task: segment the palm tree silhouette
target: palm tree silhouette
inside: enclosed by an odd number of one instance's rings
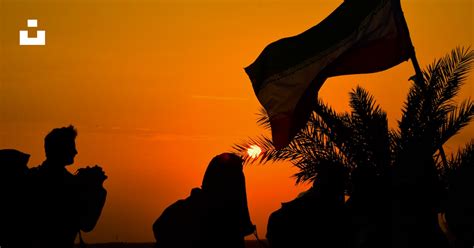
[[[432,236],[439,232],[436,222],[436,214],[441,211],[441,197],[449,185],[447,174],[468,158],[460,155],[448,159],[442,146],[471,121],[474,116],[474,104],[470,99],[466,99],[457,104],[455,99],[465,81],[474,57],[474,52],[468,48],[456,48],[443,58],[436,60],[424,70],[422,78],[412,77],[412,84],[402,109],[402,115],[397,129],[389,130],[386,114],[367,91],[359,86],[350,92],[350,112],[338,113],[320,99],[315,102],[312,114],[306,126],[299,132],[288,146],[280,150],[275,149],[270,138],[264,135],[249,139],[233,147],[236,152],[244,154],[250,145],[257,145],[262,148],[262,153],[257,160],[244,155],[246,162],[260,162],[289,161],[300,170],[294,175],[297,183],[317,180],[318,174],[325,171],[320,169],[329,166],[343,166],[349,169],[352,176],[346,183],[347,194],[355,196],[357,191],[372,197],[388,196],[379,202],[381,208],[389,206],[391,214],[391,247],[426,247],[428,240],[435,246],[441,243]],[[267,114],[261,110],[257,123],[266,128],[270,128]],[[364,207],[370,205],[365,201],[371,197],[362,197]]]
[[[416,153],[417,157],[430,156],[437,169],[441,171],[450,166],[444,153],[443,145],[471,121],[474,115],[474,103],[469,99],[465,99],[458,105],[454,100],[466,79],[467,74],[474,59],[474,52],[470,49],[456,48],[448,55],[434,62],[423,71],[423,81],[415,82],[412,76],[413,82],[402,110],[402,116],[397,130],[389,130],[386,114],[375,101],[373,96],[360,86],[350,92],[350,102],[351,112],[337,113],[320,99],[315,102],[314,110],[307,124],[295,137],[288,147],[279,150],[275,149],[270,138],[265,135],[249,139],[233,146],[235,151],[244,155],[246,162],[257,162],[262,163],[280,161],[291,161],[300,171],[295,175],[297,183],[315,180],[317,176],[318,166],[322,164],[332,164],[343,165],[351,170],[361,166],[373,167],[382,172],[396,165],[402,166],[406,160],[413,160],[412,154]],[[262,149],[262,153],[256,160],[244,154],[251,145],[257,145]],[[269,118],[263,109],[259,112],[258,124],[269,129]]]

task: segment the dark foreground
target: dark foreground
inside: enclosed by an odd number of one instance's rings
[[[89,244],[88,243],[87,248],[154,248],[154,243],[127,243],[118,242],[114,243],[109,243],[93,244]],[[252,240],[247,240],[246,243],[246,248],[265,248],[265,246],[263,245],[259,245],[258,241]],[[80,246],[76,245],[76,248]],[[266,242],[266,240],[263,241]]]

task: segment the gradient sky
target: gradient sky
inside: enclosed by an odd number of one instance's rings
[[[14,148],[31,154],[29,166],[33,167],[44,161],[43,138],[53,128],[73,124],[78,130],[77,146],[79,153],[71,171],[83,166],[100,164],[109,177],[105,184],[109,194],[102,216],[94,231],[83,236],[87,242],[131,241],[140,242],[153,240],[151,225],[166,206],[188,195],[191,189],[200,185],[205,168],[213,156],[231,149],[230,145],[264,132],[255,122],[259,105],[243,68],[251,64],[265,46],[275,40],[300,33],[324,19],[343,0],[128,0],[80,1],[0,0],[0,148]],[[419,62],[423,67],[459,45],[469,46],[473,45],[474,9],[473,0],[401,0]],[[391,127],[394,127],[410,84],[407,79],[414,74],[411,63],[406,62],[394,68],[375,74],[338,77],[327,80],[319,95],[339,111],[348,110],[348,92],[358,84],[368,89],[387,112]],[[250,213],[261,237],[265,236],[267,218],[281,203],[292,199],[310,185],[295,186],[291,175],[297,171],[286,163],[245,166]],[[38,18],[39,29],[46,29],[47,45],[42,47],[18,46],[18,30],[25,29],[28,18]],[[470,125],[446,145],[447,152],[455,150],[474,136],[474,125]],[[474,96],[474,76],[472,72],[460,95],[464,98]]]

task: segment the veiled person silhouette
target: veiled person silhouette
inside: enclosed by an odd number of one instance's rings
[[[243,161],[239,156],[229,153],[223,153],[213,158],[206,170],[201,187],[192,189],[190,196],[183,200],[179,200],[166,208],[159,218],[154,222],[153,229],[156,240],[156,246],[160,248],[215,248],[219,247],[236,248],[245,248],[244,237],[254,232],[255,228],[250,219],[247,203],[244,172],[242,165]]]

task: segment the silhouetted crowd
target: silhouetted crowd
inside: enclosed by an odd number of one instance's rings
[[[474,188],[474,167],[459,168],[450,176],[450,188],[441,187],[436,172],[425,168],[417,169],[400,167],[381,174],[374,169],[362,166],[350,171],[346,168],[334,166],[321,166],[312,187],[292,201],[285,203],[269,216],[267,236],[268,244],[262,242],[261,247],[268,246],[272,248],[313,247],[369,248],[390,247],[405,248],[426,247],[435,248],[440,247],[474,248],[474,198],[472,192]],[[0,150],[0,193],[1,201],[0,248],[68,248],[73,247],[78,234],[93,230],[101,214],[107,195],[102,183],[108,178],[100,166],[81,168],[73,175],[65,168],[72,164],[77,153],[75,142],[77,133],[73,126],[53,129],[46,137],[44,143],[46,159],[41,165],[30,169],[27,166],[29,155],[16,150],[8,149]],[[193,188],[189,196],[168,206],[154,223],[152,228],[158,248],[245,248],[244,237],[255,232],[248,209],[242,157],[231,153],[223,153],[213,158],[206,169],[201,187]],[[422,162],[414,157],[408,165]]]

